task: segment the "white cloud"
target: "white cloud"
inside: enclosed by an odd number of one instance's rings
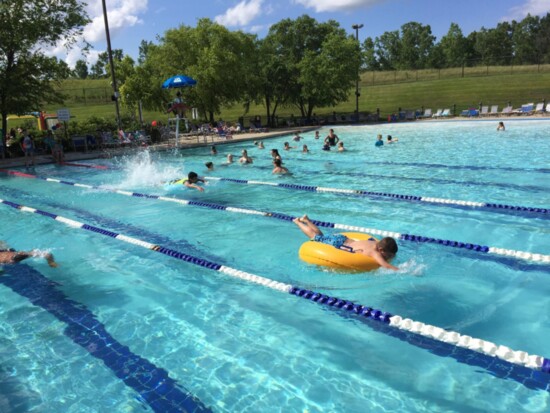
[[[243,0],[235,6],[227,10],[225,14],[216,16],[214,20],[218,23],[227,27],[244,26],[260,15],[262,11],[262,6],[263,0]]]
[[[318,12],[341,11],[352,10],[365,7],[371,6],[376,4],[381,3],[386,0],[294,0],[295,3],[303,5],[306,8],[311,8]]]
[[[504,17],[502,21],[521,20],[529,14],[533,16],[541,16],[549,12],[550,12],[550,2],[547,0],[526,0],[524,4],[520,6],[514,7],[510,9],[510,16]]]
[[[147,10],[148,0],[115,0],[108,3],[107,7],[107,11],[109,27],[111,35],[115,34],[124,29],[144,22],[138,17]],[[100,0],[96,0],[88,5],[87,10],[92,21],[84,28],[84,39],[90,43],[105,40],[105,30],[103,12]]]
[[[86,8],[91,22],[84,27],[82,36],[77,40],[77,46],[67,52],[64,41],[59,42],[55,47],[44,48],[44,53],[49,56],[56,56],[65,60],[68,65],[73,69],[77,60],[84,58],[90,65],[96,63],[98,54],[106,49],[106,38],[102,4],[101,0],[91,0]],[[109,30],[112,37],[127,28],[143,23],[139,16],[147,12],[148,0],[113,0],[108,2],[107,7]],[[85,58],[82,54],[82,50],[78,45],[83,45],[84,41],[94,44],[98,42],[103,50],[99,51],[95,49],[90,50]]]

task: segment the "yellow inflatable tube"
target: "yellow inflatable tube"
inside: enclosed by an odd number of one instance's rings
[[[299,257],[305,262],[337,269],[352,271],[368,271],[379,268],[379,264],[371,257],[366,256],[360,253],[355,253],[336,248],[330,245],[309,240],[302,244],[299,251]],[[362,240],[377,239],[369,234],[361,233],[346,232],[342,234],[351,239],[356,240]]]

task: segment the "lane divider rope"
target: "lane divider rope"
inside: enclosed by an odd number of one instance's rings
[[[361,232],[384,237],[392,237],[399,240],[406,241],[437,244],[448,247],[464,249],[482,253],[485,253],[536,262],[550,264],[550,255],[487,246],[457,241],[440,239],[419,235],[405,234],[372,228],[361,227],[323,221],[311,220],[317,226],[355,232]],[[84,188],[104,191],[132,197],[152,199],[184,205],[194,206],[237,213],[252,215],[256,215],[273,218],[285,221],[291,221],[297,217],[275,212],[266,212],[249,209],[230,207],[216,204],[197,201],[191,201],[183,199],[118,190],[46,177],[41,177],[17,171],[6,170],[0,169],[1,172],[20,177],[40,179],[49,182]]]
[[[550,214],[550,208],[545,208],[518,206],[501,204],[449,199],[444,198],[428,197],[412,195],[406,195],[390,193],[377,192],[362,190],[325,187],[284,183],[276,183],[251,180],[238,179],[207,176],[206,179],[230,182],[240,184],[276,186],[288,189],[298,190],[310,192],[331,193],[354,195],[373,197],[386,197],[394,199],[404,200],[446,205],[453,205],[465,207],[495,209],[502,210],[527,212],[535,214]]]
[[[174,250],[98,227],[83,223],[48,212],[0,199],[0,203],[11,207],[23,212],[33,213],[48,217],[72,227],[89,231],[145,248],[186,262],[222,273],[226,275],[282,292],[287,293],[330,307],[343,310],[355,315],[383,323],[391,327],[485,355],[496,358],[509,363],[545,373],[550,374],[550,359],[537,355],[531,355],[523,351],[517,351],[505,346],[444,329],[380,310],[335,297],[312,291],[226,266]]]

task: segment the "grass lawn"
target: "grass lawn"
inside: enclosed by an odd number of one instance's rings
[[[481,101],[485,105],[499,105],[499,111],[510,102],[515,108],[530,102],[542,102],[545,98],[550,101],[550,72],[512,74],[503,72],[490,76],[451,77],[432,80],[412,80],[408,82],[372,85],[372,74],[367,73],[362,77],[359,110],[373,112],[379,107],[382,117],[397,112],[398,108],[409,109],[432,108],[434,112],[437,108],[456,108],[457,113],[464,109],[478,106]],[[97,80],[69,80],[63,83],[63,90],[73,97],[63,106],[69,108],[76,121],[92,116],[115,118],[115,104],[109,100],[111,91],[109,81],[105,79]],[[232,107],[226,107],[218,117],[228,121],[236,121],[241,115],[246,118],[259,115],[264,119],[266,115],[264,105],[252,105],[248,114],[240,104]],[[355,111],[355,88],[350,91],[349,100],[334,107],[316,108],[315,113],[320,116],[332,114],[333,110],[339,113],[350,113]],[[155,120],[166,120],[168,115],[160,112],[144,111],[144,119],[148,122]],[[299,110],[294,107],[283,107],[278,110],[279,117],[300,116]],[[62,106],[50,105],[43,109],[49,112],[54,112]],[[128,112],[121,107],[121,115]]]

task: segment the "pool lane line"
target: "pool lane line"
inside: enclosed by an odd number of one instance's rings
[[[61,165],[66,166],[81,167],[97,169],[106,170],[111,169],[107,166],[99,165],[88,164],[84,164],[71,162],[62,162]]]
[[[530,191],[547,192],[548,188],[530,185],[520,185],[498,182],[464,181],[436,178],[410,177],[391,175],[384,175],[370,174],[358,172],[354,172],[343,170],[338,170],[338,176],[348,176],[381,179],[386,179],[403,181],[424,182],[440,184],[445,185],[449,184],[465,186],[481,186],[485,187],[489,186],[493,187],[525,191]],[[317,171],[310,171],[292,168],[292,173],[306,174],[311,175],[334,175],[334,171],[327,171],[323,172]],[[272,170],[272,167],[256,166],[257,169]],[[226,166],[226,164],[222,164],[217,167]],[[303,160],[297,159],[301,162]]]
[[[206,176],[206,179],[251,185],[263,185],[310,192],[333,193],[359,196],[376,197],[386,197],[399,200],[423,202],[439,205],[447,205],[476,208],[496,209],[498,210],[527,212],[533,214],[550,214],[550,208],[542,208],[519,206],[481,202],[448,199],[444,198],[440,198],[377,192],[362,190],[333,188],[285,183],[264,182],[260,181]]]
[[[406,234],[371,228],[362,227],[316,220],[311,221],[318,226],[356,232],[361,232],[384,237],[392,237],[404,241],[430,243],[450,247],[464,249],[478,252],[543,263],[550,264],[550,255],[493,247],[457,241],[439,239],[420,235]],[[266,212],[249,209],[231,207],[210,203],[147,194],[111,189],[102,187],[27,174],[16,171],[6,170],[0,169],[1,172],[20,177],[40,179],[45,181],[89,189],[93,189],[133,197],[158,200],[166,202],[171,202],[179,204],[252,215],[256,215],[273,218],[285,221],[291,221],[297,217],[275,212]]]
[[[23,212],[35,213],[55,220],[75,229],[82,229],[132,244],[156,252],[245,281],[299,297],[336,309],[341,309],[349,314],[383,323],[393,328],[451,345],[463,349],[467,349],[485,356],[493,357],[508,363],[550,375],[550,359],[536,355],[531,355],[526,352],[512,349],[508,347],[455,332],[445,330],[439,327],[416,321],[346,300],[312,291],[226,266],[197,257],[108,230],[83,223],[48,212],[0,199],[0,203],[11,207]]]
[[[102,361],[115,375],[138,394],[137,398],[141,403],[149,405],[154,412],[162,413],[169,412],[212,412],[202,402],[175,380],[171,378],[166,370],[158,367],[148,360],[134,353],[126,346],[117,341],[91,311],[83,304],[70,299],[56,287],[57,284],[26,264],[4,266],[4,275],[0,277],[0,283],[29,300],[31,304],[42,308],[66,325],[63,333],[76,344],[80,346],[92,356]]]
[[[466,165],[456,165],[434,164],[426,163],[404,162],[380,161],[361,161],[366,164],[381,165],[413,166],[414,167],[436,168],[449,169],[480,170],[496,170],[518,172],[550,173],[550,168],[529,168],[507,167],[480,166]]]

